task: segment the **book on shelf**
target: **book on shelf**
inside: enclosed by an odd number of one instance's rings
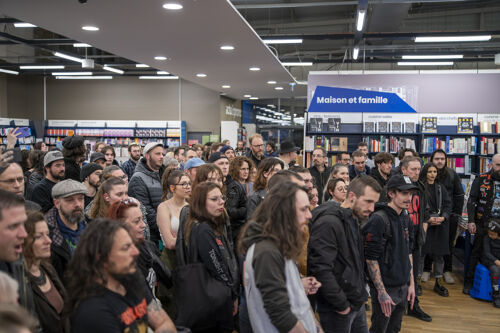
[[[310,132],[316,132],[314,133],[322,132],[323,120],[323,118],[321,117],[312,117],[314,118],[309,118],[310,128]]]
[[[478,172],[481,173],[485,173],[489,171],[491,167],[492,159],[492,157],[480,157],[479,160],[479,168]]]
[[[389,131],[388,126],[388,122],[377,122],[377,132],[387,132]]]
[[[391,125],[391,132],[396,133],[400,133],[404,132],[402,130],[402,123],[400,122],[392,122]]]
[[[467,157],[448,157],[447,165],[448,167],[453,169],[459,174],[463,174],[470,175],[472,172],[472,162],[471,157],[465,156]]]
[[[422,125],[421,124],[422,132],[423,133],[437,133],[437,117],[422,117],[421,121]]]
[[[458,117],[457,126],[457,133],[473,133],[473,117]]]
[[[479,152],[481,155],[490,154],[495,154],[500,152],[500,139],[489,137],[481,137],[481,140],[479,146]]]
[[[340,132],[341,118],[328,118],[328,132],[338,133]]]
[[[376,131],[375,130],[374,122],[365,122],[363,123],[364,127],[364,132],[368,133],[372,133]]]
[[[465,138],[451,138],[450,136],[446,136],[445,139],[441,138],[433,137],[427,137],[422,139],[422,153],[431,153],[437,149],[442,149],[448,154],[476,154],[477,148],[477,137],[473,136]]]
[[[405,148],[410,148],[415,149],[416,147],[415,140],[408,138],[400,138],[393,136],[389,136],[379,135],[381,136],[365,137],[364,140],[368,145],[370,151],[375,153],[382,152],[397,153],[400,149]]]
[[[408,133],[415,133],[416,131],[416,129],[415,122],[405,122],[405,131],[403,132]]]
[[[485,134],[489,134],[493,133],[492,122],[482,121],[484,122],[478,122],[478,126],[479,126],[480,133]],[[497,127],[498,129],[498,126]]]

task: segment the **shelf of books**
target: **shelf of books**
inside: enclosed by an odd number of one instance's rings
[[[35,130],[33,125],[29,119],[22,119],[0,118],[0,135],[1,145],[7,145],[7,134],[16,128],[18,128],[18,133],[19,133],[17,141],[18,145],[21,150],[31,150],[36,140]]]
[[[387,152],[395,154],[402,148],[413,148],[419,153],[426,164],[435,149],[443,149],[448,155],[448,166],[455,169],[457,173],[464,177],[488,171],[492,156],[500,151],[500,114],[469,114],[465,115],[449,114],[393,113],[345,113],[337,114],[333,113],[307,113],[307,121],[305,127],[305,165],[310,166],[311,162],[310,154],[315,147],[322,147],[328,151],[329,161],[332,165],[336,163],[336,155],[341,152],[352,153],[356,148],[358,143],[362,141],[367,143],[371,155],[380,152]]]

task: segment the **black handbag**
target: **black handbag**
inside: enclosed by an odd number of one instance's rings
[[[211,276],[204,264],[198,260],[197,250],[195,237],[191,237],[189,244],[189,249],[186,249],[184,239],[183,231],[180,227],[177,237],[177,249],[182,246],[182,250],[178,254],[178,266],[174,275],[174,282],[176,286],[176,296],[175,300],[178,313],[175,323],[178,325],[188,327],[193,331],[211,329],[216,323],[215,319],[221,316],[220,309],[227,305],[228,299],[231,300],[231,292],[230,288],[220,281]],[[197,224],[193,225],[192,232],[196,232]]]

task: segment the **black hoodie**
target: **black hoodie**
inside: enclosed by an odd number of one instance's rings
[[[353,216],[351,209],[341,208],[339,204],[332,200],[321,205],[314,210],[310,225],[310,238],[308,246],[308,272],[322,284],[317,296],[318,311],[328,312],[333,311],[342,311],[349,307],[357,311],[367,299],[367,294],[365,288],[364,259],[361,234],[358,221]]]
[[[409,256],[412,252],[414,239],[413,224],[410,223],[408,214],[405,209],[398,215],[395,210],[385,204],[376,203],[375,211],[382,210],[386,213],[390,224],[390,237],[386,236],[386,226],[384,220],[377,214],[372,214],[368,222],[362,228],[362,232],[364,240],[364,252],[366,260],[377,260],[379,265],[383,283],[385,287],[399,287],[408,284],[410,276],[410,266]]]

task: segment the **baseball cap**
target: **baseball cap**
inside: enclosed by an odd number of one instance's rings
[[[52,198],[63,198],[71,196],[77,194],[87,194],[87,188],[81,183],[71,179],[67,179],[57,183],[52,189]]]
[[[215,152],[211,154],[208,161],[209,163],[213,163],[222,158],[228,159],[223,153],[219,152]]]
[[[184,170],[188,170],[192,168],[196,168],[200,166],[205,164],[205,162],[199,158],[191,158],[186,162],[184,166]]]
[[[162,146],[164,146],[163,142],[151,142],[147,144],[144,149],[143,152],[145,154],[152,150],[154,148],[158,146],[164,147]]]
[[[97,161],[101,159],[106,160],[105,155],[103,153],[99,152],[95,152],[90,155],[90,162],[92,163]]]
[[[54,151],[49,151],[44,157],[44,167],[48,166],[51,163],[55,161],[62,160],[64,159],[63,153],[57,150],[52,150]]]
[[[389,189],[393,189],[395,188],[402,191],[407,190],[418,189],[418,188],[411,180],[408,176],[405,176],[400,174],[396,174],[389,179],[386,185],[388,190]]]

